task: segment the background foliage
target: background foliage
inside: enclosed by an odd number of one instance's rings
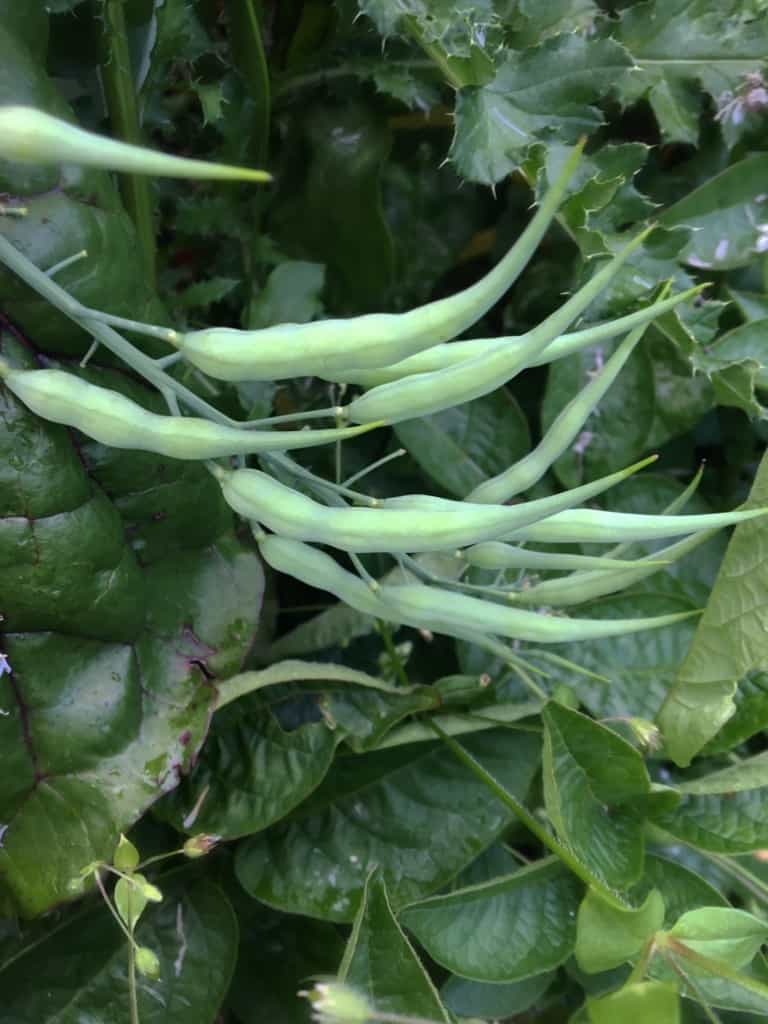
[[[484,651],[402,630],[397,636],[287,579],[266,580],[253,547],[203,468],[143,453],[115,452],[37,419],[4,390],[0,396],[0,602],[3,650],[13,671],[0,677],[0,1022],[128,1022],[125,941],[96,893],[73,901],[71,882],[90,861],[109,860],[123,830],[149,858],[202,831],[223,839],[206,859],[150,871],[166,898],[142,918],[138,937],[161,956],[161,978],[140,982],[143,1024],[309,1020],[296,992],[309,976],[340,971],[385,1010],[450,1021],[454,1016],[543,1021],[678,1020],[668,967],[614,1005],[599,998],[621,986],[646,937],[663,925],[757,979],[765,978],[761,928],[715,947],[681,916],[698,908],[742,907],[765,921],[768,776],[763,730],[768,722],[766,529],[761,519],[711,541],[693,557],[583,614],[630,617],[705,606],[700,624],[557,649],[596,676],[542,661],[546,708]],[[584,322],[632,310],[659,281],[712,282],[705,296],[653,325],[578,442],[535,493],[577,485],[659,450],[658,470],[626,482],[605,507],[656,512],[675,501],[704,459],[707,471],[688,511],[726,510],[745,499],[768,505],[766,469],[754,477],[765,439],[763,387],[768,384],[768,87],[762,77],[768,44],[768,6],[760,0],[549,0],[263,0],[0,0],[0,103],[28,103],[111,134],[176,152],[271,168],[273,188],[120,179],[92,170],[25,167],[0,161],[1,231],[43,269],[87,249],[56,278],[83,303],[154,323],[258,325],[410,307],[471,283],[508,247],[575,139],[588,133],[588,152],[558,221],[520,281],[472,334],[518,333],[538,321],[646,220],[661,224]],[[344,445],[345,475],[402,446],[408,453],[368,478],[372,494],[425,490],[456,497],[523,454],[611,351],[607,345],[526,374],[486,399]],[[2,349],[28,365],[65,365],[159,410],[159,398],[99,352],[79,370],[90,340],[2,270]],[[235,416],[293,412],[329,395],[322,381],[215,387],[186,367],[184,382]],[[422,722],[438,708],[437,720],[539,821],[548,819],[571,861],[548,857],[533,834]],[[764,994],[702,973],[682,988],[746,1022],[768,1015]],[[620,893],[636,910],[617,925],[594,892]],[[636,719],[656,721],[664,745],[656,752],[638,744]],[[315,448],[304,463],[332,476],[333,452]],[[240,671],[262,672],[257,689],[235,702]],[[684,999],[684,1020],[705,1020],[695,998]]]

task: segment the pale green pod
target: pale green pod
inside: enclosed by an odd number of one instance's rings
[[[669,625],[696,613],[687,612],[639,619],[573,619],[543,615],[419,584],[384,585],[374,593],[367,584],[342,568],[329,556],[303,543],[276,536],[269,536],[260,540],[260,550],[266,562],[274,569],[292,576],[311,586],[327,591],[359,611],[385,620],[452,636],[461,636],[473,632],[496,635],[538,643],[561,643],[608,637]]]
[[[576,573],[556,579],[545,580],[532,587],[508,593],[507,597],[516,604],[567,607],[590,601],[627,588],[659,572],[710,539],[716,531],[712,530],[691,534],[680,541],[637,561],[629,567]]]
[[[466,496],[466,501],[484,503],[503,503],[536,484],[555,462],[571,445],[624,366],[645,332],[646,327],[638,327],[626,337],[602,368],[576,396],[563,408],[544,435],[538,445],[527,455],[505,471],[481,483]]]
[[[515,506],[477,505],[444,499],[434,499],[428,504],[433,513],[426,517],[422,505],[394,507],[389,501],[378,508],[327,507],[287,487],[261,471],[252,469],[216,470],[225,500],[238,513],[249,520],[261,523],[277,534],[297,540],[326,544],[352,553],[383,552],[391,554],[449,550],[485,540],[495,539],[513,529],[587,500],[621,481],[653,460],[649,459],[627,469],[571,490]]]
[[[692,515],[651,515],[615,512],[590,509],[571,509],[553,515],[547,519],[508,534],[505,539],[543,543],[617,543],[660,540],[691,533],[739,524],[767,513],[768,507],[728,512]]]
[[[433,373],[416,375],[375,388],[351,402],[346,408],[346,415],[356,423],[382,419],[382,410],[386,410],[386,421],[394,423],[434,413],[475,399],[495,390],[529,365],[533,356],[541,352],[579,315],[585,310],[615,276],[629,257],[642,243],[652,229],[648,228],[636,236],[561,307],[525,336],[521,344],[512,348],[501,341],[491,350],[464,363]]]
[[[488,570],[517,569],[528,569],[546,571],[597,570],[631,569],[637,565],[638,560],[620,560],[607,557],[556,553],[535,551],[496,541],[490,541],[475,545],[460,552],[461,557],[472,566]]]
[[[178,157],[116,140],[87,131],[35,108],[22,106],[0,106],[0,157],[10,161],[41,164],[71,163],[145,175],[202,179],[242,180],[258,182],[271,181],[271,175],[266,171]]]
[[[372,314],[346,319],[332,319],[300,324],[282,324],[253,331],[224,328],[214,328],[191,332],[170,339],[179,349],[186,360],[216,379],[229,381],[273,380],[297,376],[323,376],[351,365],[371,367],[387,365],[459,334],[476,321],[502,297],[523,270],[549,226],[579,160],[581,149],[580,144],[572,152],[560,176],[544,197],[536,213],[522,234],[500,262],[482,279],[462,292],[401,314]],[[108,322],[126,325],[111,317]]]
[[[324,378],[334,382],[356,384],[366,388],[372,388],[418,374],[430,373],[446,369],[490,353],[501,344],[517,351],[527,342],[528,334],[478,339],[437,344],[401,361],[377,368],[367,369],[348,366],[334,371],[333,375]],[[598,343],[606,341],[637,327],[646,325],[657,317],[699,294],[704,286],[697,286],[632,313],[557,337],[543,350],[530,357],[528,366],[544,365]]]
[[[437,632],[450,634],[474,632],[538,643],[567,643],[583,640],[600,639],[670,625],[688,618],[697,612],[685,612],[638,619],[572,619],[541,614],[421,584],[382,586],[380,593],[382,603],[389,604],[401,621]]]
[[[57,369],[13,370],[0,359],[0,376],[8,388],[33,412],[45,419],[77,429],[98,442],[117,448],[147,451],[183,460],[199,460],[234,455],[305,448],[342,440],[360,434],[360,428],[282,431],[261,431],[232,428],[215,424],[201,418],[166,416],[153,413],[127,397]]]

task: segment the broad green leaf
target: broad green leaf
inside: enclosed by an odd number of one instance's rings
[[[641,906],[633,910],[622,911],[610,906],[593,891],[588,891],[578,910],[575,955],[580,968],[589,973],[597,973],[614,968],[636,956],[653,934],[661,928],[665,915],[665,904],[661,894],[657,889],[652,889]]]
[[[246,325],[250,330],[281,323],[305,323],[312,320],[322,312],[321,294],[325,283],[325,271],[322,264],[296,260],[289,260],[278,265],[270,274],[263,289],[251,299],[246,316]]]
[[[406,908],[401,915],[402,923],[413,933],[433,958],[455,974],[484,982],[512,982],[549,971],[566,960],[573,951],[576,938],[576,915],[581,885],[554,857],[506,876],[445,895],[436,896]]]
[[[418,1015],[434,1021],[448,1021],[449,1017],[428,974],[394,916],[383,879],[377,870],[367,879],[364,892],[339,971],[339,979],[366,995],[378,1012]]]
[[[451,150],[451,156],[460,174],[470,180],[491,186],[509,175],[521,162],[529,145],[537,139],[557,134],[567,141],[575,141],[580,134],[594,130],[602,123],[602,116],[593,103],[618,85],[633,62],[625,49],[611,38],[587,40],[579,35],[565,33],[521,53],[510,54],[502,59],[495,76],[487,85],[459,90],[456,106],[456,131]]]
[[[428,476],[453,496],[462,498],[487,478],[505,470],[530,450],[530,437],[526,420],[517,402],[506,390],[501,389],[481,398],[427,417],[402,422],[394,426],[398,439]]]
[[[741,680],[734,695],[735,711],[733,715],[706,746],[703,755],[717,754],[729,751],[764,729],[768,728],[768,674],[754,671]]]
[[[643,879],[631,891],[632,899],[638,902],[654,888],[662,894],[665,905],[665,913],[664,926],[669,927],[686,911],[700,907],[725,906],[727,902],[721,893],[709,882],[689,868],[667,857],[649,853],[646,857]]]
[[[398,723],[409,715],[433,709],[441,703],[437,691],[431,687],[414,688],[412,692],[396,693],[336,687],[329,688],[319,698],[319,705],[326,722],[331,728],[338,729],[346,744],[357,752],[362,752],[379,746]],[[435,737],[430,729],[430,740]]]
[[[338,758],[319,791],[291,818],[240,846],[236,861],[238,878],[248,893],[261,901],[287,911],[330,920],[350,921],[357,911],[367,871],[379,865],[394,907],[419,899],[445,884],[492,842],[511,819],[508,810],[447,751],[433,745],[412,745],[372,754]],[[532,735],[494,729],[463,741],[520,799],[525,795],[537,764],[538,742]]]
[[[744,266],[751,262],[759,251],[760,225],[765,218],[762,202],[763,186],[768,165],[768,158],[763,154],[754,154],[738,161],[708,180],[665,211],[659,219],[661,224],[668,228],[677,225],[694,228],[688,243],[681,253],[681,258],[694,267],[723,270]]]
[[[631,1021],[635,1024],[680,1024],[680,1000],[677,986],[670,982],[655,981],[651,980],[629,984],[612,994],[598,998],[588,997],[587,1006],[590,1024],[615,1024],[619,1021]]]
[[[737,683],[746,673],[766,667],[764,638],[767,626],[768,586],[762,566],[768,535],[765,517],[739,526],[734,532],[703,616],[699,621],[692,644],[659,713],[658,722],[663,734],[667,753],[677,764],[685,766],[731,716],[735,709],[733,698]],[[764,458],[755,478],[747,506],[758,507],[768,503],[768,459]]]
[[[696,90],[700,84],[715,101],[727,90],[733,90],[742,76],[756,68],[764,58],[768,44],[768,27],[764,13],[755,18],[740,0],[730,0],[714,5],[707,0],[650,0],[625,10],[616,35],[632,54],[639,71],[624,80],[623,98],[630,102],[647,95],[664,135],[671,140],[697,144],[701,103]]]
[[[671,937],[704,956],[724,962],[734,968],[741,968],[750,963],[768,936],[768,925],[763,921],[744,911],[727,907],[708,907],[690,911],[682,915],[668,933]]]
[[[156,814],[190,835],[204,832],[230,839],[260,831],[286,815],[320,784],[330,766],[340,735],[333,733],[324,722],[303,725],[291,731],[285,731],[267,708],[243,702],[217,715],[211,732],[190,776],[156,808]]]
[[[25,943],[23,936],[0,969],[3,997],[2,1018],[15,1024],[81,1024],[86,1021],[130,1024],[127,976],[128,957],[125,937],[103,905],[96,904],[69,916],[40,941]],[[157,981],[142,978],[138,987],[139,1011],[142,1024],[212,1024],[225,995],[237,955],[238,930],[234,913],[222,891],[203,878],[185,886],[183,876],[163,883],[164,901],[146,911],[137,929],[137,941],[153,950],[160,957],[161,975]]]
[[[571,32],[587,30],[591,27],[598,12],[598,8],[594,0],[550,0],[545,5],[535,0],[520,0],[517,11],[511,10],[507,11],[507,19],[511,24],[515,48],[521,49],[525,46],[535,45],[546,37],[564,32]]]
[[[447,1009],[460,1017],[506,1018],[523,1013],[541,998],[552,984],[556,973],[552,971],[529,977],[521,981],[508,983],[486,983],[474,981],[452,974],[440,989],[441,997]]]
[[[768,755],[760,754],[732,767],[681,784],[682,800],[674,810],[659,817],[657,824],[672,835],[702,849],[723,853],[743,853],[768,846]]]
[[[651,788],[643,760],[638,752],[614,733],[585,716],[550,701],[544,710],[544,795],[547,812],[558,834],[580,861],[607,886],[623,888],[636,881],[642,872],[644,852],[642,815],[634,801],[646,796]]]
[[[403,21],[410,18],[418,28],[419,37],[430,43],[437,43],[451,56],[468,57],[474,47],[483,47],[489,42],[488,35],[501,28],[500,19],[495,9],[493,0],[459,0],[458,4],[447,0],[358,0],[359,9],[372,19],[381,35],[386,38],[396,31],[406,31]]]

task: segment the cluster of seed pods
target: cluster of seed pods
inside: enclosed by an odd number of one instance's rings
[[[0,260],[164,393],[172,415],[153,414],[129,399],[60,369],[21,369],[0,358],[0,378],[35,413],[114,447],[150,451],[180,459],[206,460],[231,508],[251,523],[263,557],[271,567],[328,592],[363,613],[391,622],[499,647],[503,638],[545,644],[600,638],[667,625],[688,614],[629,619],[570,618],[550,611],[619,591],[685,555],[718,529],[764,513],[761,509],[706,515],[629,515],[578,507],[645,466],[651,459],[570,490],[534,500],[505,504],[535,485],[578,436],[653,320],[699,291],[660,296],[638,312],[568,334],[570,327],[612,280],[649,231],[640,232],[555,312],[525,335],[448,343],[477,321],[506,293],[528,262],[560,207],[581,153],[577,145],[520,237],[493,270],[467,290],[400,315],[384,314],[276,326],[254,331],[214,328],[183,333],[114,316],[81,305],[0,236]],[[474,488],[462,502],[417,494],[379,500],[317,478],[281,454],[288,450],[339,441],[378,427],[424,416],[473,400],[502,386],[521,371],[625,334],[612,356],[551,425],[537,446],[516,464]],[[326,429],[274,430],[290,416],[239,424],[229,420],[165,372],[179,358],[216,379],[233,382],[275,380],[312,375],[365,389],[347,405],[307,414],[306,419],[327,415],[354,425]],[[568,573],[527,588],[472,585],[429,575],[414,556],[427,552],[447,552],[466,568],[552,570]],[[527,550],[524,542],[620,544],[682,537],[653,556],[627,562],[613,553],[589,556]],[[404,582],[379,584],[369,577],[357,556],[371,552],[388,553],[404,567]],[[144,356],[119,333],[119,328],[150,335],[172,345],[172,354],[156,361]],[[300,475],[319,501],[275,478],[269,467]],[[349,553],[358,572],[351,572],[315,544]],[[263,468],[232,467],[230,456],[261,455]]]

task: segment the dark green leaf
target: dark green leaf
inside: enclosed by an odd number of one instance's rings
[[[581,884],[553,857],[492,881],[432,898],[406,908],[401,915],[402,923],[413,932],[432,957],[455,974],[484,982],[512,982],[549,971],[563,962],[573,951],[576,938],[576,914]]]
[[[471,1017],[504,1018],[525,1012],[546,992],[554,980],[555,972],[546,972],[517,982],[505,983],[485,983],[473,981],[456,975],[451,975],[441,988],[441,997],[448,1010],[461,1017]]]

